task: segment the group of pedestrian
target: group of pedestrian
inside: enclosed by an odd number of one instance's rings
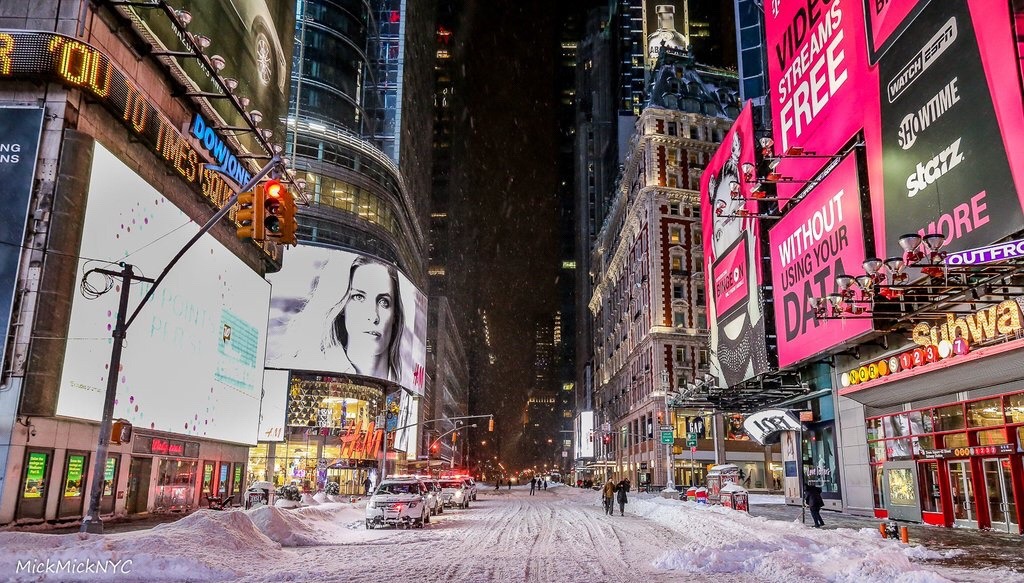
[[[537,489],[541,489],[546,490],[547,486],[547,480],[535,477],[532,477],[530,483],[530,495],[534,495]]]
[[[628,501],[627,493],[629,492],[631,485],[628,479],[623,479],[617,484],[609,479],[602,489],[602,500],[607,515],[614,515],[614,506],[616,502],[619,504],[620,516],[624,516],[624,508]]]

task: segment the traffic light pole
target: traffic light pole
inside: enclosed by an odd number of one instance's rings
[[[489,418],[492,424],[489,426],[489,430],[493,430],[493,414],[486,414],[484,415],[474,415],[454,417],[450,417],[430,419],[396,428],[390,432],[385,431],[385,438],[382,444],[382,452],[380,468],[380,479],[383,480],[387,475],[386,469],[387,453],[387,433],[395,432],[412,427],[439,421],[452,421],[470,419]],[[427,456],[429,461],[430,450],[428,446]]]
[[[92,268],[84,277],[93,272],[121,278],[122,284],[116,323],[112,336],[113,340],[102,414],[91,482],[88,513],[81,523],[80,532],[103,534],[103,524],[100,515],[100,505],[105,478],[106,459],[108,455],[114,406],[123,344],[128,329],[170,270],[191,247],[218,222],[226,216],[237,201],[240,193],[249,191],[280,163],[280,157],[276,155],[220,208],[178,252],[155,280],[135,276],[132,265],[121,263],[122,271],[118,272]],[[150,288],[130,317],[126,318],[131,284],[136,281],[152,283]]]

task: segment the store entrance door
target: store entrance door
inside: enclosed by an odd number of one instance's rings
[[[950,484],[952,496],[954,525],[961,527],[978,528],[977,515],[974,505],[975,495],[973,488],[971,464],[969,460],[949,461],[949,468]]]
[[[1009,458],[991,458],[982,460],[983,465],[989,512],[992,529],[1016,533],[1018,531],[1016,507],[1014,501]]]
[[[148,511],[149,488],[152,471],[152,459],[131,457],[126,497],[126,512],[131,515]]]

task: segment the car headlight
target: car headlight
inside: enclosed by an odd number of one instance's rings
[[[408,508],[414,508],[417,506],[418,502],[412,501],[407,504]]]

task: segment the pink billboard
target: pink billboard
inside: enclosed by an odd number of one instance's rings
[[[755,163],[752,107],[748,102],[709,163],[700,181],[704,254],[704,274],[709,287],[707,295],[707,314],[711,348],[710,369],[722,388],[733,386],[765,372],[769,369],[765,339],[765,322],[760,287],[762,280],[759,257],[760,233],[756,216],[759,211],[758,201],[749,196],[755,177],[743,175],[742,166]]]
[[[863,0],[867,24],[866,28],[868,48],[872,64],[876,62],[880,56],[913,19],[912,12],[917,13],[927,4],[927,0]]]
[[[859,275],[863,273],[861,264],[867,255],[856,157],[851,155],[838,164],[812,191],[770,229],[769,234],[773,286],[775,299],[774,308],[780,368],[795,364],[871,330],[871,319],[815,320],[813,308],[809,304],[811,297],[821,298],[836,291],[834,281],[837,274]]]
[[[817,156],[830,156],[838,152],[865,123],[864,100],[873,93],[874,82],[868,64],[863,7],[857,0],[780,2],[765,13],[773,132],[776,153],[785,154],[795,147]],[[795,181],[777,184],[778,197],[785,199],[794,196],[822,167],[826,159],[813,157],[788,157],[781,160],[776,170],[781,176]],[[779,206],[787,205],[784,199]]]

